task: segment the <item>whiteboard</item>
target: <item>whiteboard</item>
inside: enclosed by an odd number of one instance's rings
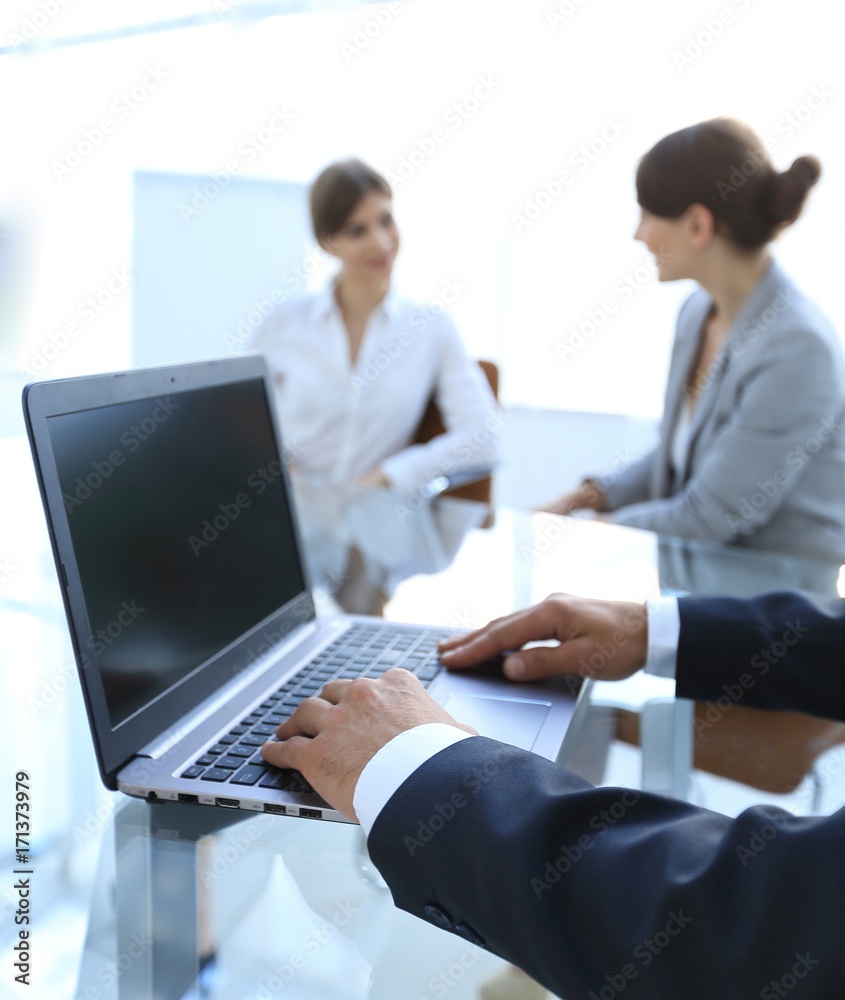
[[[305,185],[301,183],[233,177],[223,172],[207,175],[137,172],[134,179],[134,208],[132,364],[142,366],[228,356],[243,349],[246,338],[261,322],[273,303],[304,289],[309,231]]]

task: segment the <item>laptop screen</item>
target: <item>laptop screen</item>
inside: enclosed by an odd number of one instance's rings
[[[252,379],[49,416],[47,423],[91,630],[82,644],[82,653],[98,661],[112,729],[122,724],[305,589],[278,451],[263,380]]]

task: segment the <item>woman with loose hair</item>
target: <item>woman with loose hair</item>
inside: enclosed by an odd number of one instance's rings
[[[410,302],[395,291],[390,280],[401,240],[392,212],[392,191],[384,177],[359,160],[352,159],[326,166],[310,188],[310,209],[315,236],[321,248],[340,262],[340,272],[324,290],[280,303],[258,330],[248,346],[264,353],[274,378],[282,432],[288,454],[298,471],[317,481],[389,486],[408,491],[420,490],[439,477],[489,470],[498,461],[501,419],[491,390],[478,364],[468,358],[455,326],[439,301],[427,306]],[[413,444],[415,433],[433,394],[447,431],[424,444]]]
[[[642,159],[635,178],[641,217],[635,236],[654,254],[660,282],[691,278],[701,286],[683,303],[678,321],[657,448],[623,470],[591,477],[546,508],[563,515],[584,507],[602,512],[615,523],[654,530],[662,534],[732,543],[831,561],[845,561],[845,440],[840,432],[845,414],[845,364],[841,344],[830,323],[793,283],[770,254],[769,243],[800,215],[806,196],[821,174],[816,158],[802,155],[784,172],[776,171],[763,143],[746,124],[721,117],[686,128],[662,138]]]

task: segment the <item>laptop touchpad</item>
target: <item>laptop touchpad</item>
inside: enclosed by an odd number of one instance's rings
[[[514,745],[527,751],[531,749],[549,711],[551,703],[545,702],[457,694],[449,697],[444,708],[455,720],[473,727],[481,735]]]

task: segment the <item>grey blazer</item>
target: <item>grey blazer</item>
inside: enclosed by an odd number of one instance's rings
[[[731,543],[811,558],[845,562],[845,435],[840,433],[845,417],[845,359],[840,341],[828,320],[806,299],[776,263],[772,262],[733,324],[720,354],[713,362],[695,406],[683,466],[675,471],[671,459],[672,437],[682,407],[687,401],[701,330],[713,300],[701,289],[687,299],[679,315],[657,448],[625,469],[594,477],[602,487],[616,523],[653,530],[663,534]]]

